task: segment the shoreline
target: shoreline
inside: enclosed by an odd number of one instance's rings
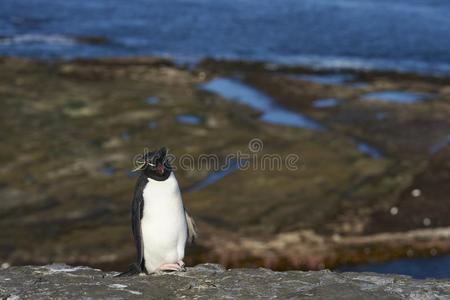
[[[59,58],[47,58],[49,59],[22,56],[4,55],[0,55],[0,59],[24,61],[53,65],[73,63],[80,64],[101,64],[119,65],[123,64],[150,65],[159,62],[163,65],[171,66],[182,69],[195,71],[202,67],[206,67],[214,70],[214,65],[220,65],[221,71],[228,68],[233,69],[286,73],[324,74],[335,73],[346,73],[358,76],[362,79],[371,78],[379,76],[386,77],[392,79],[400,78],[422,80],[444,84],[450,84],[450,73],[425,73],[402,70],[379,69],[339,67],[317,67],[310,65],[282,63],[278,63],[266,60],[223,59],[210,57],[199,58],[194,63],[184,62],[180,62],[176,57],[166,56],[142,55],[118,56],[89,57]]]

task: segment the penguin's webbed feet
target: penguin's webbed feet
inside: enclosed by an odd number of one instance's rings
[[[180,259],[177,263],[178,266],[179,264],[180,270],[181,271],[185,272],[186,270],[185,263],[181,260]]]
[[[180,260],[176,263],[165,264],[161,265],[158,269],[158,271],[186,271],[185,264],[184,262]]]

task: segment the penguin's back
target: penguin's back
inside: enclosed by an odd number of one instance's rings
[[[152,272],[163,264],[175,263],[184,258],[184,253],[187,236],[187,226],[184,208],[178,183],[173,173],[165,181],[158,181],[150,179],[143,191],[144,204],[143,215],[141,221],[141,225],[145,264],[148,272]]]

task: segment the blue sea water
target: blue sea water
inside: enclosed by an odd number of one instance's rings
[[[0,55],[36,57],[48,59],[59,58],[112,56],[155,55],[169,56],[183,62],[195,62],[204,57],[256,60],[321,67],[343,67],[361,69],[384,69],[430,73],[450,73],[450,2],[446,0],[284,0],[280,1],[264,0],[170,0],[166,1],[148,0],[123,1],[119,0],[1,0],[0,5]],[[83,43],[75,38],[83,36],[97,36],[109,39],[105,44],[95,44]]]
[[[365,272],[386,273],[408,275],[414,278],[420,279],[431,278],[450,279],[450,255],[445,255],[443,256],[439,256],[427,258],[410,258],[400,259],[393,261],[381,263],[366,264],[355,266],[348,266],[338,269],[339,271],[350,272]]]

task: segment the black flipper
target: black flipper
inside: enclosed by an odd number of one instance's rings
[[[131,216],[132,230],[136,248],[137,258],[136,262],[129,266],[128,270],[116,276],[118,277],[123,276],[127,276],[136,275],[143,272],[147,273],[147,270],[145,268],[145,263],[143,253],[143,249],[141,229],[141,220],[143,216],[144,201],[143,200],[143,191],[145,187],[148,182],[147,178],[142,172],[138,179],[135,187],[133,200],[132,205],[132,212]]]

